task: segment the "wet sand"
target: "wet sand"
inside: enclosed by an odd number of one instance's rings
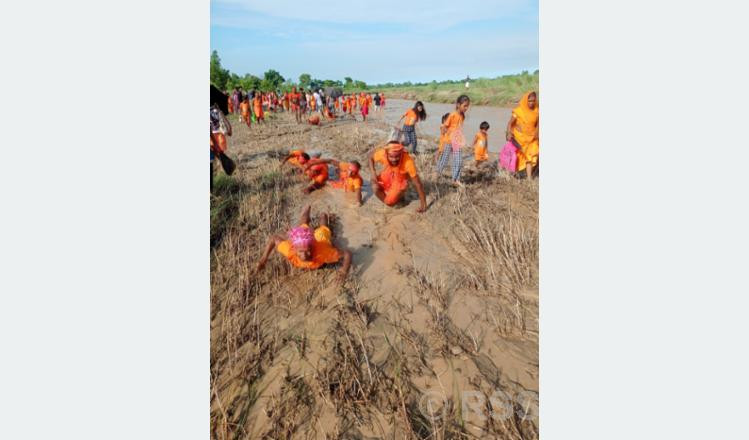
[[[464,131],[466,142],[470,143],[479,129],[479,125],[482,121],[486,121],[490,124],[489,137],[489,152],[499,152],[504,142],[504,134],[506,125],[511,115],[512,109],[499,107],[472,105],[467,112],[464,124]],[[442,115],[454,110],[454,104],[432,103],[424,103],[428,118],[417,124],[417,136],[422,137],[426,136],[438,138]],[[415,102],[414,100],[387,99],[384,113],[371,112],[370,114],[377,120],[382,120],[384,115],[384,121],[393,126],[407,109],[412,107]]]

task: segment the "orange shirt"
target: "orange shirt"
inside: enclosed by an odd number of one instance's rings
[[[283,255],[294,267],[309,269],[316,269],[327,263],[336,263],[340,258],[340,252],[331,244],[331,232],[329,228],[325,226],[320,226],[314,231],[315,241],[312,246],[312,258],[308,261],[301,260],[289,240],[283,241],[276,247],[277,251]],[[307,224],[303,224],[302,227],[310,228]]]
[[[249,102],[245,101],[244,101],[240,103],[240,110],[243,117],[247,117],[249,114],[250,109],[249,106]]]
[[[328,164],[317,164],[311,166],[308,171],[308,174],[313,181],[319,184],[324,184],[327,180],[329,176],[328,171]]]
[[[402,177],[408,176],[412,178],[418,175],[414,160],[410,156],[407,152],[403,152],[399,165],[396,167],[392,167],[388,161],[387,156],[386,148],[381,148],[375,152],[373,158],[375,162],[378,162],[388,169],[394,169]]]
[[[474,159],[478,161],[488,160],[488,153],[487,146],[488,148],[487,140],[487,136],[480,131],[475,135],[474,142]]]
[[[349,170],[352,164],[344,162],[339,163],[340,176],[340,180],[343,185],[344,191],[349,192],[354,192],[362,187],[363,181],[362,177],[358,175],[351,177],[349,174]]]
[[[260,97],[256,96],[253,101],[254,109],[256,116],[262,115],[263,113],[262,105],[262,101]]]
[[[442,153],[444,146],[450,142],[449,137],[446,133],[440,135],[438,149],[439,153]]]
[[[405,125],[410,126],[414,126],[418,119],[418,115],[414,109],[408,109],[405,114],[404,112],[405,121]]]
[[[299,162],[301,157],[304,152],[303,150],[293,150],[288,154],[292,156],[294,156],[287,161],[288,162],[296,166],[300,167],[304,166]]]

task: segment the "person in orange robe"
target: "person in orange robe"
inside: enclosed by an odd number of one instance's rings
[[[361,113],[363,117],[363,121],[365,122],[369,112],[369,109],[368,100],[362,91],[360,98]]]
[[[284,165],[287,162],[297,167],[301,170],[303,170],[305,165],[310,161],[310,157],[307,153],[300,149],[296,149],[289,152],[280,165]]]
[[[301,112],[302,114],[300,103],[301,97],[301,93],[298,92],[295,86],[293,86],[289,99],[291,110],[294,114],[296,120],[298,124],[302,122],[301,117]]]
[[[476,168],[489,159],[488,152],[488,131],[490,127],[489,122],[483,121],[479,127],[479,132],[475,135],[474,142],[474,154],[475,164]]]
[[[229,114],[233,114],[234,113],[233,100],[231,96],[229,96],[228,99],[228,112]]]
[[[327,264],[334,264],[343,258],[343,262],[338,277],[338,282],[342,285],[345,281],[351,266],[351,251],[337,248],[332,243],[333,236],[329,224],[330,214],[325,213],[320,216],[319,225],[315,230],[311,229],[311,220],[310,216],[311,206],[307,205],[303,210],[299,225],[288,231],[286,239],[278,235],[272,236],[269,240],[262,256],[256,267],[258,273],[265,268],[269,257],[274,249],[280,254],[294,267],[315,270]]]
[[[243,100],[240,104],[241,119],[245,122],[248,127],[252,127],[251,126],[250,105],[248,96],[245,96]]]
[[[391,141],[383,148],[377,149],[370,155],[369,162],[371,174],[371,183],[376,197],[387,205],[392,206],[402,200],[408,185],[409,179],[414,185],[420,198],[420,205],[416,212],[423,213],[427,210],[425,193],[416,169],[415,162],[405,150],[403,146],[396,141]],[[377,162],[385,168],[378,174],[375,166]]]
[[[262,94],[256,91],[254,96],[253,103],[253,111],[254,111],[257,123],[264,122],[264,114],[262,102]]]
[[[310,178],[312,182],[309,186],[304,189],[304,193],[308,194],[316,190],[323,188],[329,177],[328,165],[326,164],[317,163],[311,165],[305,166],[304,173]]]
[[[305,167],[306,168],[316,164],[331,164],[338,169],[339,180],[329,182],[333,188],[342,189],[346,192],[352,192],[356,194],[356,199],[359,206],[363,204],[361,190],[363,184],[363,180],[360,174],[361,164],[357,161],[343,162],[333,159],[311,159]]]
[[[506,137],[508,141],[514,140],[517,147],[517,171],[520,172],[524,171],[528,179],[532,178],[534,169],[538,164],[539,154],[539,109],[536,91],[531,91],[523,95],[518,105],[513,111],[507,126]]]

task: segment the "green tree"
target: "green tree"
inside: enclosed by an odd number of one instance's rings
[[[286,80],[280,74],[280,73],[272,69],[271,69],[264,73],[264,77],[263,81],[267,83],[270,87],[265,90],[275,90]]]
[[[344,87],[348,88],[352,87],[353,83],[353,79],[349,77],[345,77],[344,79],[345,85],[344,83]]]
[[[256,89],[260,88],[261,82],[262,80],[258,77],[250,74],[246,74],[241,80],[240,83],[246,92],[247,91]]]
[[[310,85],[312,78],[311,80],[311,75],[307,73],[302,73],[299,78],[299,82],[300,86],[304,88],[308,88]]]
[[[356,80],[358,81],[354,81],[354,88],[358,89],[359,90],[366,90],[367,88],[367,86],[365,82]]]
[[[227,89],[227,82],[229,79],[229,71],[221,66],[220,58],[216,50],[211,52],[210,65],[210,82],[222,91]]]

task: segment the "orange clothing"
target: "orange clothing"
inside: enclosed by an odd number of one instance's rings
[[[290,241],[286,240],[278,244],[276,248],[292,265],[298,268],[311,269],[317,269],[326,263],[330,264],[335,263],[341,258],[341,252],[332,245],[332,233],[328,227],[324,226],[320,226],[314,232],[315,241],[312,246],[312,258],[308,261],[304,261],[299,257]],[[310,228],[305,223],[302,227]]]
[[[463,146],[464,140],[462,134],[462,128],[464,119],[458,111],[452,111],[443,125],[446,127],[446,138],[451,145],[453,150],[459,149]],[[456,140],[461,143],[456,144]]]
[[[258,96],[256,96],[253,100],[254,113],[255,113],[256,118],[263,118],[264,116],[262,104],[262,99]]]
[[[517,151],[517,162],[518,170],[522,170],[526,169],[526,164],[530,163],[534,166],[538,164],[539,148],[538,129],[539,111],[538,100],[533,110],[528,107],[528,97],[531,92],[526,92],[517,107],[513,110],[512,114],[516,121],[512,128],[512,133],[513,137],[520,147]]]
[[[216,139],[218,143],[218,146],[214,145],[213,140],[210,141],[210,148],[216,152],[224,153],[227,149],[227,141],[226,136],[222,133],[217,132],[213,134]]]
[[[247,101],[243,101],[239,104],[242,120],[249,124],[251,120],[250,115],[250,109],[249,102]]]
[[[448,136],[447,133],[441,133],[439,138],[438,151],[438,157],[440,157],[445,145],[449,144],[450,141]]]
[[[357,174],[353,177],[349,175],[349,171],[351,167],[351,163],[341,162],[340,161],[339,168],[340,179],[337,181],[331,182],[331,185],[336,188],[342,188],[346,192],[355,192],[361,188],[363,184],[363,180],[361,176]]]
[[[386,148],[382,148],[374,153],[373,158],[375,162],[381,164],[387,168],[391,168],[404,177],[415,178],[418,174],[414,161],[411,157],[405,150],[397,167],[392,167],[388,161],[387,156]]]
[[[407,182],[409,178],[413,178],[417,176],[417,172],[414,161],[407,152],[403,151],[399,165],[395,167],[391,166],[387,158],[387,148],[382,148],[375,152],[373,157],[374,161],[382,164],[385,168],[377,177],[378,183],[383,189],[385,193],[385,198],[384,202],[389,206],[396,204],[403,196],[407,187]]]
[[[311,166],[308,171],[308,175],[316,184],[321,185],[325,184],[329,177],[328,166],[327,164],[317,164]]]
[[[489,159],[488,152],[488,142],[487,135],[486,135],[480,131],[475,135],[474,142],[474,159],[477,161],[484,161]]]
[[[292,164],[293,165],[298,167],[302,167],[303,165],[300,160],[304,151],[302,150],[293,150],[288,154],[292,156],[287,162]]]
[[[337,111],[340,107],[340,103],[338,99],[335,99],[334,103],[334,107]]]
[[[418,119],[418,115],[414,109],[409,109],[404,113],[403,117],[405,117],[405,125],[410,126],[414,126]]]
[[[313,97],[313,99],[309,101],[308,100],[310,109],[314,111],[316,108],[316,101]]]
[[[234,113],[234,111],[233,100],[231,96],[228,99],[228,113],[230,114]]]

